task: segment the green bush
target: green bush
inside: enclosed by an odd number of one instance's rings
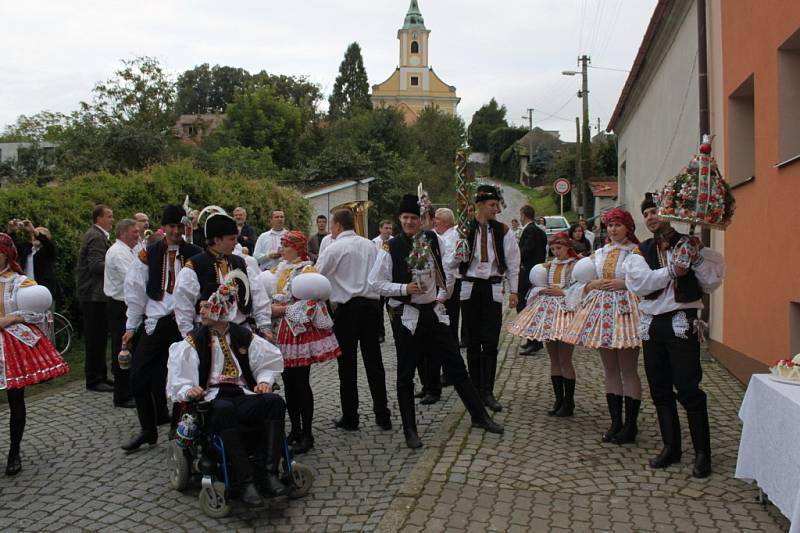
[[[78,317],[75,301],[75,268],[82,237],[91,224],[91,211],[97,203],[108,204],[114,211],[115,221],[130,217],[137,212],[148,213],[152,226],[157,226],[164,205],[168,203],[183,204],[185,195],[189,195],[190,207],[201,208],[207,205],[219,205],[230,212],[237,206],[244,206],[248,212],[248,222],[262,232],[268,227],[271,209],[281,208],[285,211],[287,227],[307,228],[310,212],[307,202],[297,190],[279,186],[269,180],[252,180],[236,175],[210,175],[196,168],[187,160],[122,175],[99,172],[75,177],[55,186],[41,187],[32,184],[16,185],[0,188],[0,218],[3,228],[10,218],[29,218],[35,225],[48,227],[52,233],[58,253],[57,272],[61,286],[57,309],[67,311],[73,319]]]

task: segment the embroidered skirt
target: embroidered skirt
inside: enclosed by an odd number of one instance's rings
[[[534,299],[532,303],[525,308],[508,327],[508,331],[514,335],[543,342],[560,340],[573,321],[573,313],[566,309],[564,296],[540,295]]]
[[[286,320],[281,319],[277,335],[277,343],[282,353],[284,361],[284,368],[301,367],[338,358],[342,353],[332,329],[321,329],[309,323],[305,323],[306,330],[295,336]]]
[[[565,333],[561,340],[574,345],[592,348],[620,349],[641,347],[641,340],[639,334],[639,322],[638,299],[636,295],[626,290],[613,291],[593,290],[584,299],[580,307],[576,312],[572,323]]]
[[[20,327],[11,326],[7,329],[0,331],[0,389],[16,389],[31,385],[66,374],[70,370],[68,365],[40,329],[33,325],[25,324]],[[12,327],[15,334],[11,333]]]

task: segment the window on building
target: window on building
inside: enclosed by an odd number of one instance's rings
[[[727,134],[729,139],[729,164],[728,175],[729,183],[733,186],[748,180],[755,175],[755,116],[754,93],[754,77],[752,73],[739,87],[729,95],[729,117]]]
[[[197,133],[196,125],[192,123],[184,123],[182,126],[183,131],[186,136],[190,137],[194,137]]]
[[[779,128],[779,165],[800,159],[800,30],[798,30],[778,48],[778,106]]]
[[[419,79],[417,76],[413,76],[410,78],[410,82],[411,86],[418,86],[419,84]]]
[[[414,54],[418,54],[419,52],[419,45],[417,41],[412,41],[411,46],[411,53]]]

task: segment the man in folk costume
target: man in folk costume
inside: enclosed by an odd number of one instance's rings
[[[121,447],[127,452],[135,451],[146,443],[153,445],[157,440],[157,424],[168,421],[165,388],[169,345],[182,340],[175,317],[175,290],[177,278],[190,257],[200,252],[201,248],[183,241],[184,225],[182,221],[186,214],[182,207],[170,204],[164,208],[161,221],[164,237],[139,252],[138,258],[133,261],[126,275],[124,285],[124,297],[127,308],[126,330],[122,338],[122,344],[129,346],[137,329],[144,325],[144,334],[140,336],[131,360],[130,379],[131,391],[135,400],[141,431]]]
[[[169,352],[167,390],[171,399],[177,403],[192,399],[212,402],[208,420],[210,429],[221,437],[226,455],[230,460],[235,485],[240,491],[240,498],[247,507],[262,506],[263,501],[254,483],[254,474],[244,437],[239,431],[240,427],[261,428],[257,435],[261,449],[265,454],[266,480],[266,492],[272,496],[285,495],[288,488],[279,480],[278,473],[284,437],[284,422],[286,407],[282,398],[271,391],[276,377],[283,369],[283,359],[280,352],[274,345],[254,334],[250,330],[229,321],[231,311],[237,306],[237,297],[241,287],[237,285],[235,277],[243,274],[233,271],[210,297],[200,303],[202,323],[180,342],[172,345]]]
[[[248,268],[245,259],[233,254],[238,239],[238,228],[235,220],[227,215],[219,213],[211,215],[206,221],[204,231],[207,246],[206,250],[190,258],[185,268],[178,277],[175,293],[175,314],[179,330],[183,336],[188,335],[200,321],[199,302],[208,299],[215,291],[229,272],[238,269],[249,282],[249,289],[238,291],[237,300],[230,314],[230,321],[239,325],[249,326],[267,338],[271,338],[270,328],[271,318],[269,299],[262,284],[254,281],[260,272]]]
[[[417,433],[413,387],[413,378],[417,363],[424,350],[439,354],[445,372],[451,379],[455,388],[472,417],[472,425],[494,433],[503,433],[503,427],[493,421],[484,408],[478,392],[469,379],[455,339],[449,329],[449,321],[443,304],[454,279],[452,270],[444,270],[441,252],[443,245],[435,232],[421,230],[419,198],[413,195],[404,195],[398,212],[402,233],[388,241],[388,251],[381,251],[369,277],[371,286],[381,295],[389,298],[398,363],[397,367],[397,396],[406,442],[409,448],[418,448],[423,445]]]
[[[495,218],[500,211],[501,194],[494,185],[479,185],[474,199],[476,206],[475,217],[468,223],[467,241],[469,245],[469,258],[459,265],[462,281],[461,295],[463,320],[470,334],[467,349],[467,360],[470,378],[481,394],[484,404],[493,411],[500,411],[502,407],[493,394],[497,365],[498,345],[502,320],[503,278],[507,280],[510,291],[509,306],[516,309],[518,302],[517,290],[519,281],[520,251],[514,235],[505,224],[498,222]]]
[[[656,409],[664,446],[659,455],[649,460],[651,468],[663,468],[680,461],[682,453],[680,426],[676,402],[676,397],[686,411],[695,453],[693,477],[704,478],[711,474],[711,447],[706,394],[700,387],[702,372],[700,361],[700,345],[705,325],[698,319],[698,313],[703,307],[702,296],[712,292],[721,285],[725,268],[723,255],[705,247],[696,239],[691,239],[688,247],[684,236],[673,229],[669,222],[660,220],[652,195],[648,193],[641,206],[646,225],[655,236],[638,245],[642,255],[634,255],[626,268],[626,286],[643,298],[639,305],[641,320],[640,332],[643,344],[645,370]]]

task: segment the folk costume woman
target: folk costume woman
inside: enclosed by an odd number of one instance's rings
[[[17,261],[17,252],[11,236],[0,232],[0,290],[2,294],[0,301],[0,389],[6,389],[10,413],[10,445],[5,475],[14,476],[21,470],[20,447],[26,421],[24,390],[26,386],[63,375],[69,371],[69,367],[36,323],[44,324],[44,315],[52,300],[47,289],[25,276]]]
[[[599,349],[605,373],[606,396],[612,426],[602,435],[602,441],[618,444],[634,442],[638,431],[637,421],[641,400],[641,384],[638,372],[638,357],[640,348],[638,298],[625,286],[625,263],[634,254],[639,254],[634,222],[629,212],[616,207],[608,212],[605,217],[608,234],[608,243],[590,256],[579,261],[572,272],[576,282],[567,298],[569,306],[578,308],[572,324],[562,339],[566,343]],[[625,412],[624,425],[622,416],[623,396]]]
[[[307,239],[301,231],[290,231],[281,238],[282,254],[283,259],[273,271],[276,276],[272,307],[272,318],[278,319],[276,341],[284,357],[284,371],[282,376],[285,387],[287,407],[292,425],[288,440],[294,444],[294,453],[304,453],[313,447],[312,424],[314,402],[310,382],[310,368],[312,364],[326,361],[340,357],[341,351],[332,329],[333,322],[322,300],[299,300],[292,295],[292,283],[300,274],[316,272],[307,256]]]
[[[567,233],[561,232],[552,236],[549,241],[549,248],[556,258],[549,262],[537,265],[531,270],[530,277],[532,287],[528,295],[528,302],[526,307],[508,328],[512,334],[531,340],[544,342],[550,357],[550,375],[556,401],[547,415],[561,417],[573,416],[574,411],[575,371],[572,361],[574,346],[560,340],[573,321],[574,312],[567,308],[565,291],[573,284],[572,272],[578,260],[578,255],[572,246],[572,241]]]

